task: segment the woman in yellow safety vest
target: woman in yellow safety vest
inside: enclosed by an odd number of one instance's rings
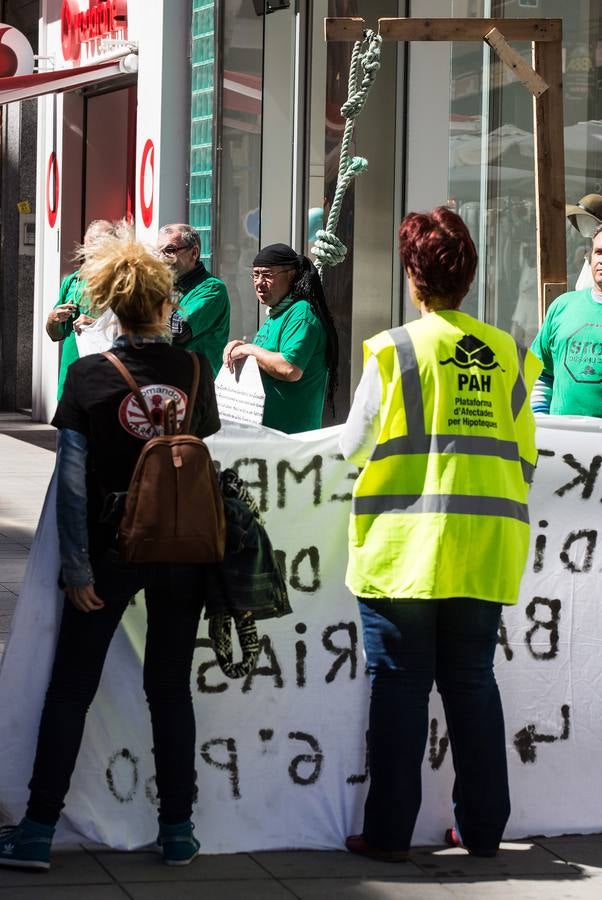
[[[421,800],[421,766],[427,738],[429,695],[434,681],[444,703],[456,777],[453,792],[455,824],[446,834],[446,841],[479,856],[494,856],[510,812],[503,713],[493,667],[501,605],[516,603],[529,544],[528,491],[537,458],[534,421],[528,398],[542,364],[507,333],[458,311],[475,275],[478,253],[463,221],[443,206],[428,214],[411,213],[402,221],[399,232],[400,252],[414,305],[420,310],[421,318],[370,338],[364,345],[365,368],[340,443],[345,456],[362,469],[354,487],[349,532],[349,559],[346,584],[358,596],[367,661],[372,683],[369,728],[370,787],[366,802],[362,834],[348,837],[345,845],[353,853],[394,861],[406,860]]]

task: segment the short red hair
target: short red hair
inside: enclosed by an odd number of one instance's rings
[[[428,304],[429,297],[449,298],[451,308],[458,307],[467,293],[474,278],[478,259],[475,245],[463,220],[448,208],[441,205],[429,213],[410,213],[402,220],[399,230],[399,250],[402,263],[413,279],[419,299]]]

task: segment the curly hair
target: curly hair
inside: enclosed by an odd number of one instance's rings
[[[412,278],[419,299],[428,307],[431,297],[449,301],[449,308],[457,308],[467,293],[474,278],[478,259],[475,245],[463,220],[448,208],[441,205],[429,213],[410,212],[402,221],[399,230],[399,253],[404,267]]]
[[[119,319],[124,331],[147,337],[170,333],[167,324],[159,319],[158,313],[165,301],[170,300],[173,287],[173,275],[171,269],[148,248],[135,238],[131,228],[121,224],[115,234],[107,235],[94,245],[93,252],[87,254],[80,271],[80,278],[85,282],[86,298],[93,313],[99,315],[110,307]]]

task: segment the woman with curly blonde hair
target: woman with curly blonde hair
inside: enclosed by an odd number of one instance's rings
[[[192,657],[203,600],[202,565],[122,563],[114,546],[115,524],[104,524],[108,498],[126,491],[144,442],[162,432],[162,412],[168,400],[175,401],[178,422],[184,419],[193,377],[192,354],[170,345],[167,319],[173,308],[171,299],[172,277],[170,269],[122,226],[115,235],[107,236],[81,267],[90,306],[96,316],[110,309],[116,315],[122,332],[113,345],[113,353],[131,372],[152,415],[147,420],[127,382],[103,354],[91,354],[71,364],[53,423],[60,431],[57,471],[57,513],[64,606],[53,668],[41,720],[26,815],[18,825],[0,831],[0,865],[48,869],[51,843],[79,752],[87,711],[96,693],[109,644],[131,597],[144,588],[148,621],[144,666],[144,687],[150,710],[159,805],[159,839],[166,864],[185,865],[200,852],[191,821],[195,776],[194,763],[195,725],[190,686]],[[202,438],[220,429],[210,363],[199,353],[200,379],[190,430]]]

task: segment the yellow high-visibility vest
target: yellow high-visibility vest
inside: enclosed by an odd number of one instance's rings
[[[519,347],[509,334],[458,311],[448,310],[429,314],[402,327],[380,333],[364,343],[364,362],[373,354],[378,364],[382,386],[379,435],[371,457],[355,481],[349,530],[349,559],[346,584],[357,596],[371,598],[432,598],[471,597],[510,604],[516,603],[529,545],[528,491],[536,463],[535,424],[528,397],[542,365],[530,350]]]

